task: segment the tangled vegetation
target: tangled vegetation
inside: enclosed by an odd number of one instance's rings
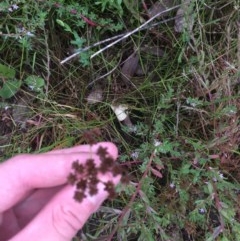
[[[129,175],[131,181],[126,185],[119,185],[116,191],[118,195],[114,200],[107,201],[78,234],[74,240],[104,240],[213,241],[233,241],[240,240],[240,59],[240,7],[239,0],[190,0],[186,1],[162,0],[157,1],[145,0],[121,0],[85,1],[63,0],[56,1],[32,0],[5,0],[0,3],[0,124],[0,157],[2,161],[18,153],[34,152],[38,153],[80,144],[102,141],[111,141],[117,144],[120,151],[119,162]]]

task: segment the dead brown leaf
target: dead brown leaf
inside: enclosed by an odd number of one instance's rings
[[[157,170],[151,167],[151,172],[156,176],[160,178],[162,178],[163,177],[161,173],[162,172],[160,172]]]
[[[137,53],[133,53],[133,55],[132,53],[124,63],[121,70],[121,77],[123,81],[127,81],[132,78],[136,71],[138,67],[139,57]]]
[[[102,101],[103,99],[103,92],[101,88],[99,87],[95,88],[97,89],[92,90],[89,94],[86,99],[87,99],[87,103],[90,104],[94,104]]]

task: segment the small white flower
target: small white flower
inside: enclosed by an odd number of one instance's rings
[[[154,139],[154,146],[156,147],[161,145],[163,143],[157,139]]]
[[[220,180],[221,179],[225,178],[223,177],[225,176],[221,173],[219,173]]]
[[[17,27],[17,31],[20,33],[22,33],[26,31],[25,27],[19,27],[18,29]]]
[[[10,108],[9,106],[5,106],[4,109],[7,110]]]
[[[19,7],[15,4],[13,4],[12,7],[13,10],[17,10]]]
[[[229,109],[229,114],[236,114],[236,110],[231,109],[230,111]]]
[[[194,103],[190,103],[190,104],[194,109],[197,105],[197,104],[193,102]]]
[[[139,155],[139,153],[140,152],[136,151],[132,153],[131,152],[131,156],[133,159],[137,159]]]
[[[213,182],[217,182],[217,178],[215,177],[212,178]]]
[[[174,183],[170,183],[169,187],[170,185],[170,188],[175,188],[175,184]]]
[[[200,214],[204,214],[206,212],[204,208],[200,208],[199,211]]]
[[[35,35],[29,31],[25,33],[27,34],[25,35],[32,37]]]
[[[12,7],[9,7],[8,10],[9,12],[13,12],[13,11]]]
[[[163,143],[157,139],[153,139],[155,140],[153,142],[155,143],[153,143],[155,147],[157,147],[161,145]],[[157,154],[157,148],[155,148],[154,153],[155,154]]]
[[[132,133],[137,133],[137,126],[133,125],[134,126],[129,127],[129,131],[134,132]]]

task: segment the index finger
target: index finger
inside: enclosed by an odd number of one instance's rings
[[[101,142],[94,145],[80,145],[68,148],[53,150],[46,153],[44,154],[66,154],[76,152],[80,152],[82,153],[87,152],[87,153],[91,152],[96,153],[99,147],[100,146],[104,146],[102,147],[108,146],[108,152],[111,153],[115,153],[117,147],[109,142]]]

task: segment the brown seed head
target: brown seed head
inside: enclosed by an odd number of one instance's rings
[[[101,160],[105,158],[108,154],[107,148],[105,146],[105,148],[101,146],[98,148],[98,149],[96,154],[99,155],[99,156]]]
[[[84,192],[80,191],[75,191],[73,199],[74,198],[76,201],[81,202],[82,202],[82,201],[86,196]]]
[[[74,173],[70,173],[67,178],[68,183],[72,185],[74,185],[77,180],[77,178],[75,174]]]
[[[85,179],[81,179],[77,182],[76,187],[79,191],[80,190],[85,191],[87,187],[87,181]]]

